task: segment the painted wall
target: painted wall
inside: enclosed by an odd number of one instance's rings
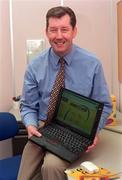
[[[9,109],[12,101],[12,90],[13,92],[12,85],[12,72],[11,57],[10,40],[9,15],[9,1],[7,0],[5,1],[0,1],[0,111],[5,111]]]
[[[9,110],[12,101],[11,96],[12,98],[12,72],[10,46],[10,40],[9,21],[9,4],[7,0],[5,1],[0,1],[0,111],[5,111]],[[7,141],[0,142],[0,159],[11,155],[12,153],[11,140],[5,140]]]

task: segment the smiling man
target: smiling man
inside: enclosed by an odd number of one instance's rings
[[[26,127],[28,132],[28,137],[31,137],[32,135],[39,136],[43,136],[39,133],[38,129],[40,126],[44,126],[48,119],[50,99],[51,99],[54,86],[56,82],[57,76],[60,71],[61,64],[60,59],[63,58],[64,60],[64,65],[63,65],[65,73],[64,76],[64,85],[66,88],[76,92],[80,94],[94,99],[100,101],[104,103],[104,108],[99,125],[98,130],[98,135],[100,130],[104,127],[106,120],[109,115],[111,111],[111,105],[110,98],[108,90],[104,76],[102,66],[99,60],[91,53],[73,44],[73,40],[77,33],[76,21],[76,17],[74,13],[71,8],[59,6],[52,8],[47,12],[46,19],[46,34],[50,44],[50,48],[47,49],[38,56],[35,60],[31,62],[27,68],[25,75],[24,81],[23,92],[21,100],[21,112],[22,120]],[[29,141],[25,147],[23,152],[21,164],[18,177],[18,180],[65,180],[66,178],[64,171],[69,165],[69,163],[61,159],[53,154],[38,146]],[[88,148],[87,153],[97,144],[98,139],[96,134],[93,145]]]
[[[73,23],[71,24],[70,16],[67,14],[59,18],[53,17],[53,16],[49,18],[49,21],[47,18],[47,23],[46,34],[48,38],[49,42],[55,53],[59,56],[64,56],[70,52],[72,47],[72,42],[73,38],[75,38],[77,30],[75,23]],[[75,18],[73,22],[77,22],[76,21]],[[48,19],[48,14],[47,17]]]

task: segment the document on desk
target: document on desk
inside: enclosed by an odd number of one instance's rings
[[[99,167],[99,172],[90,174],[91,173],[87,173],[86,171],[84,171],[80,166],[72,169],[69,169],[65,170],[65,172],[67,176],[68,180],[94,180],[92,179],[97,180],[102,180],[100,179],[105,180],[108,178],[109,180],[113,180],[114,179],[119,180],[120,178],[119,173],[114,173],[104,168]]]

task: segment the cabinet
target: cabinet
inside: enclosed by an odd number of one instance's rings
[[[12,143],[13,155],[15,155],[22,154],[24,147],[26,144],[28,140],[27,131],[22,123],[23,122],[18,121],[19,129],[19,131],[17,135],[12,139]]]

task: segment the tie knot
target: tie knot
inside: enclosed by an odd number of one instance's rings
[[[59,62],[61,65],[65,65],[65,60],[62,56],[59,60]]]

